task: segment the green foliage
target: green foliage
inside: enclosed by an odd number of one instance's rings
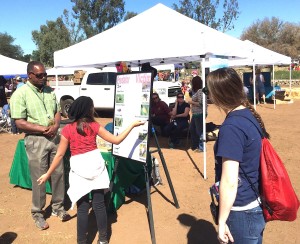
[[[138,14],[135,12],[129,12],[131,11],[125,13],[127,14],[124,16],[124,21],[125,21],[131,18],[136,16]]]
[[[57,21],[47,21],[46,25],[40,25],[40,31],[32,31],[33,40],[39,49],[33,53],[33,58],[42,62],[47,66],[52,67],[54,62],[53,57],[53,53],[56,51],[70,46],[70,34],[68,30],[63,22],[62,18],[57,18]]]
[[[173,8],[177,11],[204,24],[218,30],[224,31],[230,30],[234,28],[233,21],[238,19],[239,11],[238,0],[224,0],[222,5],[223,13],[218,15],[216,10],[220,9],[220,0],[179,0],[179,7],[177,4],[173,4]]]
[[[119,23],[122,19],[124,15],[124,0],[70,0],[75,4],[72,9],[74,13],[73,17],[79,21],[79,26],[83,31],[87,38],[91,37],[99,33],[103,32],[103,31],[112,27]]]
[[[19,60],[22,60],[23,56],[23,51],[19,45],[14,45],[13,43],[15,39],[10,35],[6,33],[0,33],[0,54],[5,56],[8,57]]]
[[[282,21],[278,18],[272,17],[271,19],[267,18],[263,20],[258,20],[251,25],[251,26],[244,30],[241,36],[241,40],[249,40],[257,44],[274,51],[285,55],[295,59],[298,59],[300,55],[300,41],[299,43],[300,35],[300,24],[295,24],[287,22]]]
[[[70,35],[70,39],[71,43],[70,44],[72,45],[82,41],[85,39],[85,36],[82,29],[80,27],[78,23],[77,23],[69,12],[68,10],[64,9],[62,18],[65,24],[69,31]]]
[[[290,78],[290,72],[289,70],[285,71],[286,70],[282,70],[278,71],[275,71],[274,74],[276,80],[286,80],[284,79],[289,80]],[[300,80],[300,71],[292,70],[291,75],[291,79],[293,79]]]

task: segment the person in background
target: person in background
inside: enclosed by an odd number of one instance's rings
[[[236,71],[231,68],[221,68],[208,74],[207,79],[207,85],[210,98],[215,105],[225,112],[226,118],[219,129],[218,138],[214,147],[215,161],[215,179],[219,184],[219,197],[218,238],[221,243],[226,243],[261,244],[265,226],[265,222],[259,198],[246,177],[247,175],[258,192],[260,185],[260,170],[261,132],[269,139],[269,135],[266,130],[263,121],[261,117],[249,102],[243,88],[243,83]]]
[[[2,107],[6,104],[8,104],[6,95],[5,90],[5,86],[7,82],[5,78],[3,77],[5,76],[0,75],[0,107]]]
[[[192,92],[192,98],[188,102],[191,106],[192,116],[190,125],[191,139],[192,144],[191,149],[196,152],[203,152],[203,143],[202,139],[203,133],[203,100],[202,87],[203,83],[201,78],[198,76],[194,76],[196,77],[193,77],[191,82],[192,86],[191,90]]]
[[[47,74],[44,66],[41,62],[35,61],[30,61],[27,67],[27,73],[29,80],[26,84],[16,90],[12,96],[10,101],[11,109],[11,116],[15,121],[18,128],[25,132],[25,136],[24,141],[28,158],[30,173],[32,184],[32,202],[31,213],[37,228],[44,230],[49,227],[43,215],[43,209],[46,203],[46,189],[45,184],[38,185],[37,180],[41,173],[46,173],[56,153],[60,137],[58,133],[61,118],[60,113],[60,109],[54,91],[49,87],[45,86]],[[60,220],[65,221],[70,220],[70,215],[65,211],[63,203],[64,203],[65,190],[64,169],[63,164],[59,165],[52,174],[51,180],[52,198],[51,202],[52,208],[52,215],[59,217]]]
[[[16,125],[15,121],[12,117],[11,119],[12,133],[15,134],[20,134],[20,132],[17,126]],[[18,76],[15,78],[16,84],[16,89],[17,89],[24,85],[25,84],[20,76]]]
[[[185,97],[185,95],[188,89],[188,87],[185,81],[183,80],[181,83],[181,90]]]
[[[17,76],[16,78],[16,82],[17,86],[16,84],[16,89],[17,89],[24,85],[25,84],[20,76]]]
[[[91,191],[92,201],[92,205],[96,218],[99,235],[99,239],[97,243],[102,244],[107,244],[107,218],[104,197],[104,189],[109,188],[109,177],[106,169],[105,162],[98,149],[96,143],[96,136],[98,135],[106,141],[118,145],[124,140],[134,127],[145,124],[145,122],[137,121],[132,123],[127,129],[117,136],[110,133],[102,126],[95,121],[94,116],[94,109],[93,100],[89,97],[81,96],[74,101],[69,110],[69,116],[74,122],[65,126],[62,130],[61,134],[61,139],[58,150],[48,171],[38,179],[38,183],[42,184],[46,182],[57,167],[61,165],[61,161],[69,145],[71,153],[70,164],[69,182],[70,186],[68,193],[72,203],[72,208],[77,202],[77,243],[87,243],[88,223],[89,216],[88,215],[90,206],[89,199],[89,194]]]
[[[179,140],[180,133],[185,129],[189,127],[189,119],[190,105],[186,102],[185,102],[183,93],[179,93],[178,95],[177,93],[177,97],[174,108],[172,109],[171,116],[171,122],[167,125],[166,125],[164,130],[165,134],[165,135],[170,136],[169,143],[169,147],[172,148],[179,145],[180,141]]]
[[[151,103],[152,101],[151,112],[151,120],[152,124],[160,127],[160,131],[164,136],[164,129],[167,124],[169,124],[171,116],[171,111],[167,104],[158,97],[160,96],[156,93],[153,93],[152,96]]]
[[[265,80],[263,74],[262,74],[260,69],[257,69],[255,73],[255,81],[256,99],[258,104],[260,104],[260,98],[264,99],[263,100],[263,103],[266,104],[265,91],[265,85],[264,87]],[[250,78],[250,82],[253,86],[253,77]]]
[[[3,111],[1,112],[5,114],[7,119],[11,126],[11,131],[13,135],[20,134],[20,133],[15,123],[14,119],[11,118],[10,106],[9,102],[8,104],[4,105],[2,110]]]

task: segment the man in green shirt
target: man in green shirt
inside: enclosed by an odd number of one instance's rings
[[[42,174],[46,173],[56,153],[59,142],[59,138],[58,131],[61,119],[59,106],[57,102],[55,94],[51,88],[45,85],[47,76],[44,65],[40,62],[36,61],[31,61],[27,67],[27,73],[29,80],[27,83],[15,91],[10,101],[11,109],[11,116],[15,121],[18,128],[26,133],[24,140],[29,163],[32,185],[32,204],[31,213],[37,227],[42,230],[47,229],[49,226],[45,220],[43,214],[43,209],[46,203],[46,191],[45,184],[38,185],[37,180]],[[63,221],[70,220],[70,215],[64,209],[63,205],[65,193],[64,173],[63,162],[60,165],[51,176],[52,200],[52,215],[57,216]]]

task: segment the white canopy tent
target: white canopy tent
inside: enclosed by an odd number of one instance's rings
[[[1,55],[0,56],[0,75],[11,75],[13,76],[18,75],[22,75],[27,74],[27,64],[28,63],[17,60]]]
[[[260,65],[273,65],[273,72],[272,76],[273,80],[274,105],[274,110],[276,105],[275,94],[276,94],[274,86],[274,81],[275,77],[274,72],[274,65],[291,65],[291,58],[260,46],[259,45],[248,40],[246,40],[242,42],[244,42],[248,52],[251,54],[248,58],[240,60],[228,60],[228,65],[232,67],[235,66],[246,66],[250,65],[254,68],[252,68],[253,72],[253,77],[254,84],[253,84],[254,107],[256,107],[255,90],[255,66]],[[291,88],[291,72],[290,73],[290,90]],[[291,66],[290,69],[291,70]]]
[[[161,4],[158,4],[153,7],[138,15],[114,27],[84,41],[54,53],[54,67],[58,68],[63,67],[73,67],[84,66],[102,68],[100,67],[114,66],[116,61],[125,61],[133,67],[137,66],[148,61],[151,65],[185,63],[195,61],[205,62],[205,58],[210,57],[216,57],[229,59],[242,58],[248,56],[242,41],[204,25]],[[206,146],[204,142],[204,177],[206,180]],[[203,126],[204,141],[206,140],[206,136],[205,117]],[[179,33],[179,26],[184,26],[184,33]],[[205,80],[204,72],[201,79]],[[204,115],[206,108],[204,105]]]
[[[242,42],[237,39],[206,26],[171,9],[161,4],[158,4],[153,7],[130,19],[114,27],[77,44],[55,52],[54,55],[54,67],[65,67],[84,66],[95,67],[114,66],[116,61],[125,61],[133,67],[145,62],[150,62],[152,66],[162,64],[186,63],[192,61],[199,61],[200,57],[219,56],[229,58],[236,57],[246,57],[247,55],[241,47]],[[180,34],[178,26],[184,26],[184,33]]]

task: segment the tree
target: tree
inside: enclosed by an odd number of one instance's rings
[[[83,29],[83,31],[87,38],[91,37],[99,33],[103,32],[103,31],[112,27],[119,23],[122,19],[124,15],[124,0],[71,0],[75,5],[72,9],[74,13],[73,17],[79,21],[79,27]]]
[[[72,17],[68,10],[64,9],[62,18],[65,24],[68,29],[70,34],[71,44],[72,45],[82,41],[85,39],[85,36],[82,30],[79,25]]]
[[[13,45],[13,42],[16,40],[12,36],[6,33],[0,33],[0,54],[14,59],[21,60],[22,60],[23,55],[23,51],[19,45]]]
[[[241,36],[241,40],[249,40],[259,45],[279,53],[289,56],[293,58],[298,59],[300,54],[300,41],[299,43],[300,35],[300,24],[295,24],[287,22],[282,21],[275,17],[270,18],[272,19],[266,18],[263,20],[256,20],[251,26],[244,30]]]
[[[124,22],[125,21],[131,18],[136,16],[138,14],[136,12],[132,12],[128,11],[130,12],[126,12],[126,14],[124,18]]]
[[[53,66],[54,62],[53,57],[53,53],[56,51],[70,46],[71,43],[70,38],[70,34],[61,17],[60,17],[55,21],[47,21],[45,25],[40,25],[40,31],[36,30],[32,31],[32,36],[33,40],[38,48],[38,50],[33,53],[33,58],[42,62],[47,66]]]
[[[177,11],[210,27],[224,32],[229,30],[234,29],[233,21],[238,19],[239,11],[238,0],[224,0],[222,5],[223,13],[221,17],[217,17],[217,11],[220,7],[220,0],[179,0],[179,7],[177,4],[173,4],[173,8]]]

